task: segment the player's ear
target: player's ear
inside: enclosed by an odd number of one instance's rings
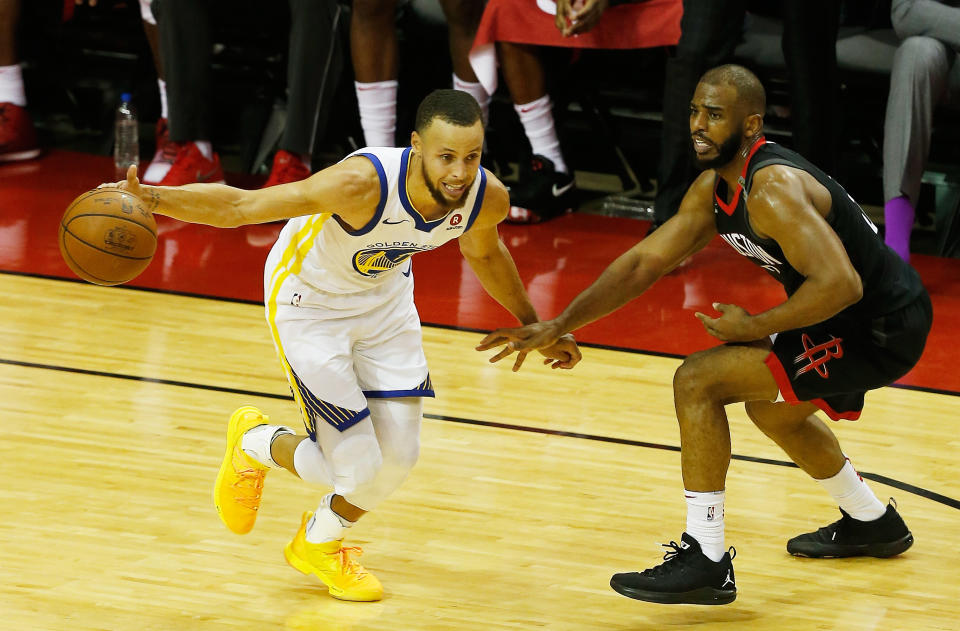
[[[763,122],[762,114],[758,114],[751,114],[744,120],[744,133],[747,138],[754,138],[758,137],[762,134]]]
[[[422,142],[418,133],[415,129],[411,134],[411,145],[416,152],[422,154],[421,147]]]

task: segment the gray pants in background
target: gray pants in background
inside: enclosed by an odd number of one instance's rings
[[[891,76],[889,97],[885,116],[883,156],[884,201],[906,195],[915,208],[920,190],[921,180],[928,158],[933,126],[933,113],[938,104],[960,101],[960,2],[940,2],[933,0],[892,0],[891,16],[894,29],[902,41],[895,54]]]

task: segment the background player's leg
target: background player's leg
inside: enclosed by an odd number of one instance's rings
[[[840,14],[840,3],[829,0],[786,0],[782,4],[784,31],[780,45],[787,65],[791,100],[791,124],[793,135],[793,148],[811,162],[830,174],[836,174],[840,120],[838,109],[840,98],[840,86],[837,69],[836,46]]]
[[[746,8],[744,0],[684,0],[680,39],[674,55],[667,60],[663,99],[663,118],[661,144],[661,158],[658,165],[658,187],[654,210],[656,225],[661,224],[675,214],[693,177],[688,114],[689,104],[700,76],[705,70],[729,61],[740,38]]]
[[[160,40],[159,46],[168,89],[169,124],[171,140],[178,143],[209,140],[210,136],[207,118],[210,86],[211,46],[208,3],[191,0],[164,0],[158,21]]]
[[[942,42],[932,38],[914,36],[906,39],[899,45],[894,56],[884,125],[883,168],[885,242],[905,260],[910,260],[910,238],[923,175],[929,154],[933,128],[934,110],[943,97],[951,67],[956,55]]]
[[[350,29],[351,56],[355,77],[355,86],[366,146],[395,146],[398,51],[395,21],[396,5],[395,0],[353,0]]]
[[[453,71],[453,88],[471,93],[481,107],[484,125],[488,122],[489,106],[492,98],[479,82],[468,58],[482,15],[485,2],[481,0],[439,0],[448,24],[449,46]]]

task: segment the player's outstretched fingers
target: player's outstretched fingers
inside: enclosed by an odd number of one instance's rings
[[[519,371],[528,353],[527,351],[519,351],[517,357],[511,371],[515,372]]]
[[[511,334],[512,329],[497,329],[486,335],[474,349],[480,351],[488,350],[495,347],[507,344],[512,340],[517,339],[516,335]]]
[[[514,349],[508,344],[495,355],[488,360],[491,364],[497,362],[513,353]],[[477,350],[486,350],[486,348],[479,348],[479,346]]]

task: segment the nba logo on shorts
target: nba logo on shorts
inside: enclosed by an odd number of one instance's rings
[[[708,507],[707,508],[706,515],[706,519],[709,521],[713,521],[715,517],[715,508],[714,506],[710,506]]]
[[[291,305],[299,307],[302,297],[302,295],[298,293],[294,293],[291,298]]]

